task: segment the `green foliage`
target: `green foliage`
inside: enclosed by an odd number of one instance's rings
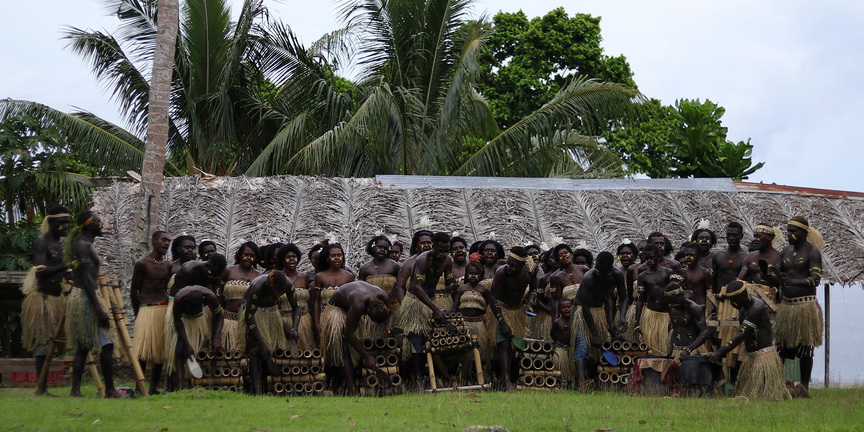
[[[601,46],[600,17],[593,17],[587,14],[576,14],[570,18],[562,7],[549,12],[545,16],[528,19],[522,11],[513,13],[499,12],[492,20],[488,46],[479,60],[485,81],[479,86],[480,92],[488,99],[499,125],[503,128],[509,127],[550,101],[569,80],[577,76],[591,77],[607,82],[623,84],[635,89],[636,85],[632,78],[633,74],[624,56],[611,57],[604,54]]]
[[[32,247],[39,235],[39,221],[38,219],[31,224],[26,221],[22,221],[10,228],[8,225],[0,224],[0,271],[28,270],[32,265]]]
[[[704,102],[684,99],[677,101],[674,107],[662,105],[659,100],[652,99],[649,103],[639,108],[638,115],[615,123],[610,132],[604,134],[606,145],[624,160],[630,173],[642,173],[654,178],[677,177],[726,177],[738,180],[745,179],[763,166],[764,162],[752,164],[752,146],[749,141],[736,143],[726,140],[728,129],[722,126],[721,118],[725,113],[725,109],[708,100]]]
[[[31,217],[34,212],[42,214],[55,204],[64,204],[72,208],[84,208],[88,203],[89,189],[72,179],[100,171],[76,159],[75,147],[66,142],[67,131],[62,125],[43,121],[42,116],[28,113],[21,116],[13,115],[4,115],[4,107],[0,107],[0,198],[4,206],[4,220],[9,227],[16,226],[18,221]]]
[[[654,178],[671,177],[672,155],[668,153],[669,149],[669,135],[675,122],[672,116],[673,107],[663,106],[658,99],[652,99],[647,103],[638,107],[635,114],[630,118],[614,122],[610,130],[603,135],[607,146],[619,156],[625,163],[629,174],[644,174]]]
[[[739,180],[745,178],[763,166],[763,162],[753,165],[751,155],[753,146],[748,141],[736,143],[726,140],[727,128],[722,126],[720,118],[725,114],[725,109],[707,99],[703,104],[699,99],[693,100],[683,99],[675,102],[677,110],[672,112],[672,117],[675,121],[669,136],[670,153],[673,159],[673,175],[681,177],[728,177]]]

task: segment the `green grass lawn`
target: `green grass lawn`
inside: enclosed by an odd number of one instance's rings
[[[192,431],[210,430],[247,431],[309,430],[456,431],[475,425],[499,425],[511,431],[736,431],[844,431],[864,429],[864,388],[812,390],[813,398],[781,402],[764,402],[725,398],[686,399],[630,396],[618,393],[597,393],[586,395],[568,391],[542,392],[537,391],[412,394],[379,398],[343,397],[254,397],[228,392],[193,390],[130,400],[102,400],[95,397],[69,398],[67,387],[50,389],[58,398],[34,397],[29,389],[0,389],[0,430],[27,431],[31,430]],[[94,386],[84,386],[85,395],[96,395]]]

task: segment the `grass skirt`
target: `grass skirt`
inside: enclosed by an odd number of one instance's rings
[[[32,290],[24,299],[22,303],[21,321],[22,331],[22,344],[27,351],[34,352],[38,347],[42,347],[48,344],[49,340],[55,336],[58,322],[66,307],[64,296],[51,296]],[[61,346],[57,353],[65,352],[65,348]]]
[[[635,342],[637,340],[634,328],[636,324],[636,307],[635,303],[628,306],[626,313],[625,318],[627,325],[627,330],[624,336],[628,341]]]
[[[821,346],[823,342],[823,329],[824,325],[822,311],[816,300],[815,295],[790,299],[786,298],[779,306],[776,315],[775,338],[780,347],[791,348],[802,346],[812,347]]]
[[[102,348],[99,340],[98,329],[98,320],[83,289],[77,287],[71,291],[67,303],[65,327],[68,349],[75,350],[81,348],[89,350],[95,354],[100,353]],[[107,300],[103,298],[97,289],[96,295],[101,307],[109,316],[109,328],[102,331],[112,344],[116,341],[114,320],[110,318],[110,307]]]
[[[574,315],[573,320],[573,325],[571,327],[570,346],[576,346],[577,332],[585,338],[589,348],[589,358],[598,362],[602,355],[602,350],[598,347],[591,345],[591,333],[588,328],[583,316],[584,312],[584,307],[580,306]],[[594,325],[601,339],[601,343],[611,341],[611,336],[608,329],[608,324],[605,312],[605,306],[589,308],[589,310],[594,321]]]
[[[463,317],[466,327],[467,327],[469,336],[473,336],[476,337],[479,351],[481,356],[481,361],[485,363],[490,360],[490,356],[491,352],[488,348],[490,343],[486,326],[482,316],[480,317]],[[473,353],[471,353],[472,357],[473,362]]]
[[[138,313],[135,323],[133,344],[137,352],[138,358],[143,361],[151,362],[154,364],[162,364],[164,359],[165,335],[164,337],[165,321],[165,314],[168,309],[168,305],[158,305],[154,306],[141,306]]]
[[[299,349],[304,350],[312,350],[318,348],[318,344],[315,339],[312,324],[312,320],[311,316],[306,308],[302,308],[301,311],[300,321],[298,325],[299,340],[298,345]]]
[[[568,347],[560,347],[556,346],[555,350],[555,354],[553,357],[557,370],[561,371],[561,378],[562,380],[572,384],[576,378],[576,371],[572,353]]]
[[[393,275],[385,274],[387,275],[382,275],[368,276],[365,281],[370,284],[374,285],[380,288],[389,295],[391,294],[396,283],[396,279]]]
[[[346,343],[345,338],[345,328],[347,320],[347,314],[343,309],[337,306],[328,304],[323,311],[321,318],[322,325],[321,336],[321,343],[324,360],[325,365],[330,366],[339,367],[344,366],[349,359],[345,359],[344,352]]]
[[[520,305],[512,308],[500,301],[498,301],[498,305],[501,311],[504,320],[509,326],[513,335],[519,337],[524,338],[528,336],[527,319],[524,306]]]
[[[287,349],[288,345],[287,338],[284,332],[282,317],[277,305],[268,307],[258,307],[253,319],[263,341],[271,352],[276,349]],[[244,319],[238,319],[238,330],[237,332],[238,342],[247,352],[252,347],[257,346],[257,342],[252,337]],[[238,317],[243,317],[246,311],[242,308]]]
[[[208,319],[203,312],[195,316],[189,316],[183,315],[181,319],[194,355],[201,351],[208,345],[211,334],[211,325]],[[179,337],[173,322],[173,315],[168,315],[171,317],[170,323],[166,323],[165,334],[164,369],[165,373],[169,375],[175,372],[176,349]],[[170,313],[173,308],[169,308]]]
[[[736,396],[744,396],[750,399],[771,400],[787,400],[792,399],[784,382],[783,365],[774,345],[755,352],[743,354],[742,362],[734,392]]]
[[[669,347],[670,340],[669,317],[668,313],[654,311],[646,307],[642,313],[640,324],[643,340],[652,351],[653,355],[662,355],[666,353]]]
[[[245,338],[242,338],[240,334],[240,321],[242,318],[243,308],[238,313],[238,319],[230,319],[226,316],[223,321],[223,324],[221,338],[224,349],[228,351],[241,351],[245,350]]]
[[[432,310],[420,301],[414,294],[407,293],[402,302],[399,319],[399,326],[403,329],[406,334],[422,334],[428,337],[431,327],[429,321],[432,316]]]
[[[537,311],[537,315],[534,319],[534,327],[532,333],[532,337],[538,339],[546,341],[551,340],[552,318],[551,314],[544,312]]]

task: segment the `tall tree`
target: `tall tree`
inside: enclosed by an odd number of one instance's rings
[[[602,40],[600,24],[601,18],[579,13],[569,16],[562,6],[541,17],[528,18],[522,11],[497,13],[488,25],[491,30],[488,46],[480,59],[481,69],[485,78],[479,86],[480,92],[487,97],[500,126],[506,128],[515,123],[551,100],[568,81],[577,76],[587,76],[607,82],[620,83],[635,89],[636,85],[629,65],[623,55],[614,57],[606,55],[600,44]]]

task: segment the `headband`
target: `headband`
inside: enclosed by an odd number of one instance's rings
[[[525,262],[529,272],[533,272],[535,268],[535,264],[533,259],[530,255],[526,257],[521,257],[517,255],[512,252],[509,252],[509,256],[519,261],[524,262]]]
[[[821,251],[824,249],[825,243],[821,233],[817,230],[804,224],[794,220],[789,220],[786,224],[791,225],[801,228],[807,232],[807,236],[806,240],[814,246]]]

